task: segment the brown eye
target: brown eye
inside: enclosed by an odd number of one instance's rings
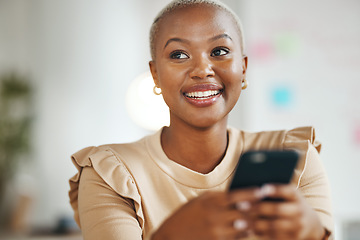
[[[215,57],[217,56],[221,56],[225,55],[229,53],[229,50],[225,48],[218,48],[214,49],[211,53],[211,56]]]
[[[180,51],[174,51],[176,52],[172,52],[170,55],[170,58],[173,59],[184,59],[189,58],[188,55]]]

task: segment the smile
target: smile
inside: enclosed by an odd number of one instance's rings
[[[207,99],[215,96],[220,94],[221,92],[221,90],[209,90],[205,91],[198,91],[186,93],[184,93],[185,96],[189,98],[198,99]]]

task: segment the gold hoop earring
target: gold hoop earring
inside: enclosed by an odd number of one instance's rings
[[[242,90],[246,89],[248,85],[248,83],[246,79],[244,78],[242,81]]]
[[[161,95],[161,93],[162,95],[161,88],[157,87],[156,85],[153,87],[153,91],[155,95]],[[159,88],[160,90],[160,91],[157,91],[157,88]]]

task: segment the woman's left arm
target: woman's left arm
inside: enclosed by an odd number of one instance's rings
[[[253,214],[253,229],[256,235],[264,237],[266,239],[313,239],[315,240],[326,239],[327,230],[323,226],[319,217],[315,210],[309,205],[299,191],[294,186],[290,185],[267,185],[262,188],[265,196],[277,199],[283,199],[280,201],[262,201],[255,205],[252,210]]]
[[[291,184],[287,185],[282,185],[265,188],[265,192],[270,196],[284,199],[284,202],[261,202],[257,204],[255,212],[259,217],[254,220],[255,231],[260,235],[269,235],[279,234],[292,235],[291,239],[328,239],[332,239],[333,228],[333,224],[330,193],[328,180],[317,150],[310,144],[309,149],[306,155],[306,163],[297,188]]]

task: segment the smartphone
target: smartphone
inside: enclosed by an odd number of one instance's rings
[[[270,151],[248,151],[241,155],[233,178],[230,186],[230,190],[235,189],[249,187],[260,187],[265,184],[270,183],[274,183],[285,184],[289,183],[292,177],[293,173],[298,161],[299,157],[298,153],[294,151],[277,151],[272,150]]]

